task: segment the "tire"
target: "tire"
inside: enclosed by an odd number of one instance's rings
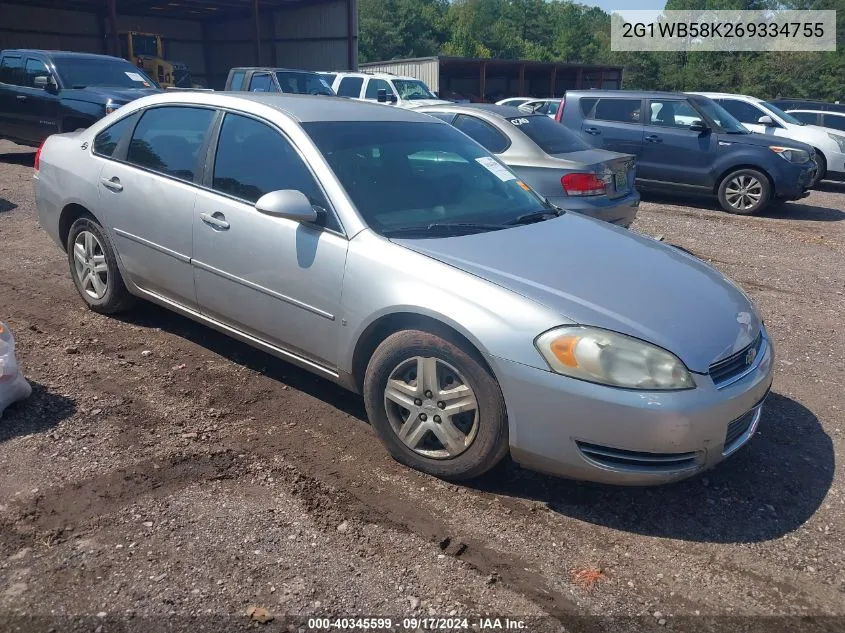
[[[431,333],[415,330],[405,330],[392,334],[377,347],[367,366],[363,389],[366,408],[370,422],[390,454],[400,463],[440,478],[457,481],[478,477],[498,464],[508,452],[508,434],[505,404],[498,383],[478,359],[475,352]],[[465,410],[451,415],[447,413],[461,403]],[[401,429],[409,429],[406,441],[400,438]],[[422,372],[422,380],[416,380],[418,370]],[[391,397],[386,391],[390,379]]]
[[[102,227],[91,216],[83,216],[74,221],[69,231],[66,247],[71,276],[80,295],[90,309],[95,312],[106,314],[118,313],[127,309],[135,302],[135,298],[128,292],[117,265],[115,253],[110,241]]]
[[[817,151],[816,154],[817,172],[815,178],[809,183],[808,188],[815,188],[819,183],[826,175],[827,165],[825,157],[822,153]]]
[[[771,199],[771,185],[766,175],[757,170],[745,168],[734,171],[725,176],[719,185],[718,192],[719,203],[724,210],[730,213],[742,215],[752,215],[761,211],[768,205]]]

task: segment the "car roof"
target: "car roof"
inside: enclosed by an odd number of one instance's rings
[[[417,80],[417,78],[403,75],[397,75],[389,73],[371,72],[357,72],[337,71],[331,74],[337,74],[338,77],[346,77],[375,78],[388,80],[392,79],[405,80]]]
[[[3,49],[0,53],[5,54],[13,53],[28,54],[35,54],[47,56],[56,59],[72,58],[75,59],[104,59],[126,61],[125,59],[118,57],[106,55],[58,50],[28,49]]]
[[[243,67],[233,67],[229,72],[242,71],[256,71],[279,72],[294,72],[308,74],[319,74],[315,71],[300,69],[296,69],[277,67],[258,67],[247,66]]]
[[[735,98],[744,99],[753,102],[761,102],[764,100],[752,96],[732,93],[716,92],[699,92],[689,92],[686,94],[692,94],[704,96],[711,98]]]
[[[840,116],[845,117],[845,112],[839,111],[824,110],[814,109],[807,107],[799,107],[797,108],[790,108],[786,110],[787,113],[794,112],[805,112],[809,113],[829,115]]]
[[[628,90],[614,90],[606,89],[604,90],[590,89],[588,90],[567,90],[565,98],[572,96],[584,98],[585,97],[609,97],[632,98],[666,98],[683,96],[684,93],[667,91],[650,91]]]
[[[168,103],[207,105],[214,107],[242,107],[248,102],[259,104],[273,108],[300,122],[329,121],[391,121],[430,122],[432,118],[405,108],[390,107],[382,104],[350,99],[341,99],[334,97],[280,93],[260,93],[229,91],[211,92],[173,91],[146,97],[131,103],[146,106]]]

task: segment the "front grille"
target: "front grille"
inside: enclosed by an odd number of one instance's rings
[[[724,445],[726,451],[730,449],[734,443],[746,433],[753,421],[757,409],[755,407],[743,416],[735,420],[728,425]]]
[[[763,339],[762,340],[762,330],[753,342],[741,350],[724,359],[712,364],[709,369],[709,373],[714,383],[718,386],[745,372],[752,364],[761,351]],[[749,363],[749,353],[752,349],[756,352]]]
[[[697,453],[693,452],[677,453],[656,453],[633,451],[602,446],[578,441],[576,443],[583,455],[592,461],[609,468],[657,472],[668,472],[694,468],[696,464]]]

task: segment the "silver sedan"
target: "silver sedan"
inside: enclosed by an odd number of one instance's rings
[[[566,127],[541,114],[526,114],[517,109],[500,105],[448,105],[421,107],[418,111],[427,113],[450,123],[478,142],[505,163],[530,186],[554,205],[627,227],[634,221],[641,197],[635,188],[635,156],[593,148]]]
[[[106,314],[128,309],[137,297],[158,303],[363,394],[372,427],[395,459],[436,476],[458,480],[481,475],[508,454],[528,467],[577,478],[624,484],[654,484],[683,478],[714,465],[741,447],[755,432],[772,378],[773,352],[764,327],[747,296],[715,270],[677,249],[548,204],[503,164],[450,125],[411,111],[360,102],[306,96],[191,92],[163,94],[134,101],[85,130],[49,137],[35,156],[35,190],[40,223],[67,255],[71,277],[88,308]]]

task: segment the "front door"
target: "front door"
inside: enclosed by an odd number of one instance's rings
[[[60,103],[59,96],[53,92],[35,85],[36,77],[50,77],[51,74],[46,65],[42,60],[35,58],[28,58],[25,63],[23,79],[24,86],[21,92],[27,96],[26,107],[21,120],[22,132],[22,137],[32,143],[41,143],[47,136],[63,131],[67,132],[73,130],[59,130],[58,123],[60,116]]]
[[[211,174],[206,175],[206,189],[198,192],[194,218],[193,262],[198,305],[203,314],[264,341],[331,368],[337,366],[337,339],[342,284],[348,243],[320,187],[294,146],[274,127],[251,117],[228,113],[222,122]],[[264,193],[293,188],[306,194],[315,206],[322,208],[320,225],[304,224],[258,212],[253,205]]]
[[[651,99],[648,105],[647,112],[648,119],[644,128],[643,147],[637,171],[638,179],[654,183],[670,183],[683,186],[712,189],[713,185],[711,169],[717,153],[717,139],[711,131],[704,132],[689,130],[690,125],[695,121],[703,121],[703,116],[684,99]]]
[[[216,112],[212,109],[182,106],[165,106],[146,109],[135,127],[124,156],[116,156],[117,160],[104,159],[98,183],[101,207],[124,266],[132,281],[141,288],[190,308],[196,307],[193,272],[191,266],[193,215],[206,139]],[[102,133],[95,140],[95,155],[98,141]]]

